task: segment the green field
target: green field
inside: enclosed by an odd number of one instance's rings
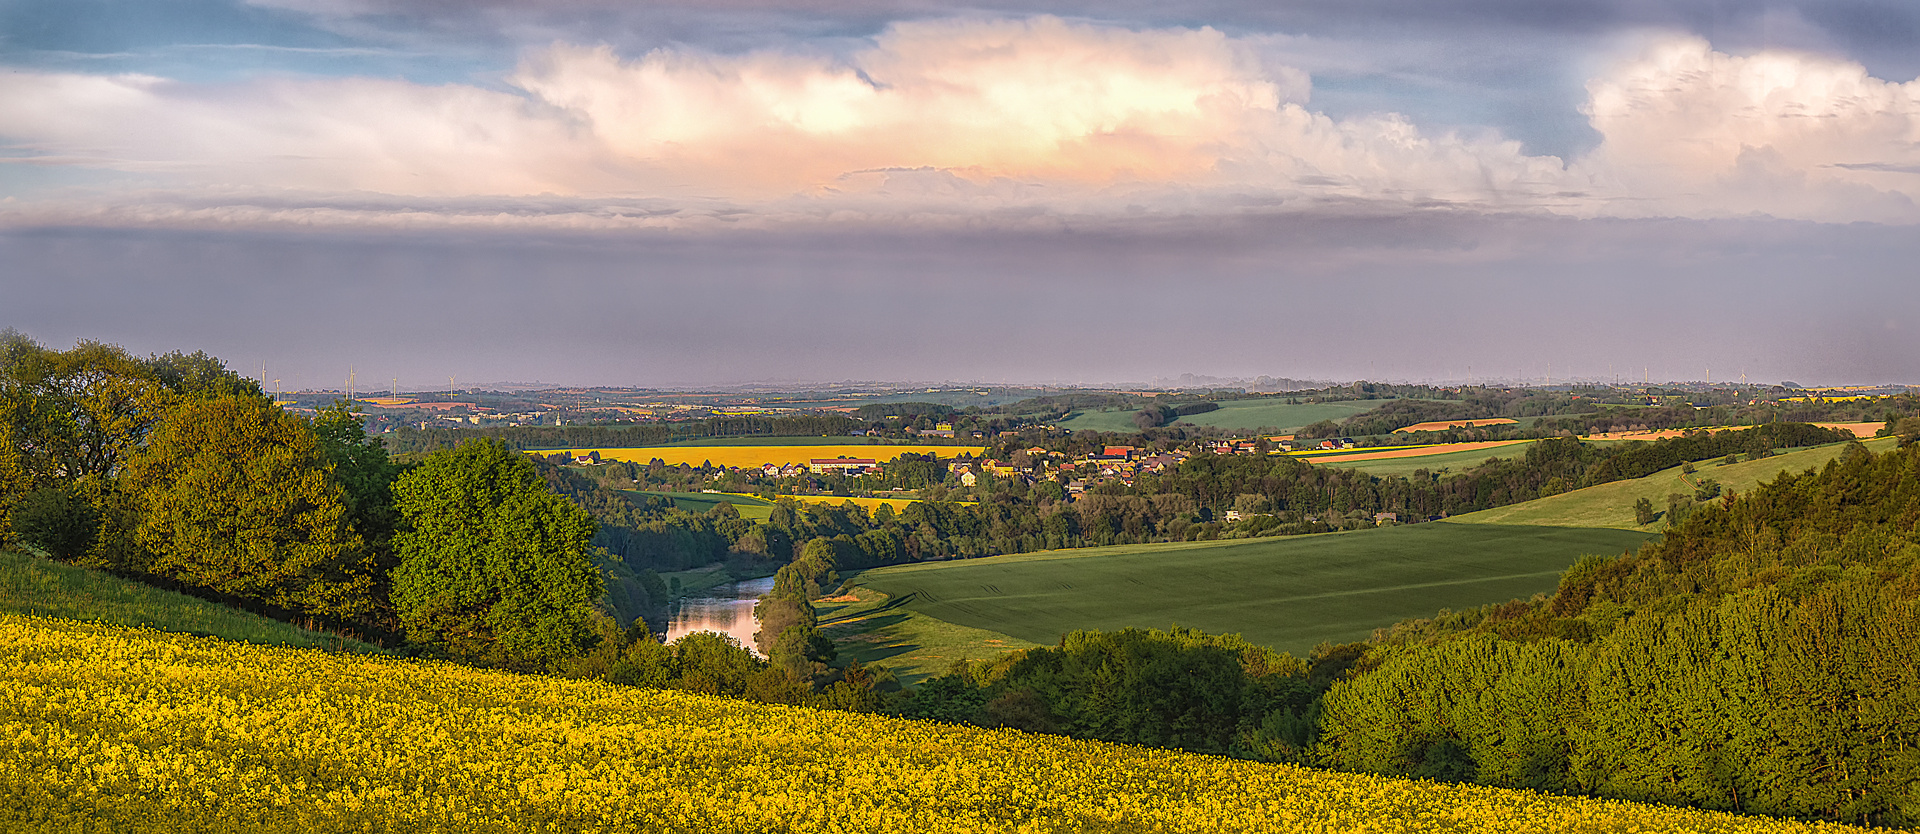
[[[7,551],[0,551],[0,612],[58,618],[217,637],[249,643],[371,652],[374,648],[359,641],[311,631],[204,600],[94,571]]]
[[[1615,554],[1637,547],[1651,535],[1622,530],[1431,523],[1345,533],[1246,540],[1092,548],[885,567],[856,574],[854,583],[897,599],[902,607],[954,624],[993,631],[1037,643],[1052,644],[1070,630],[1186,626],[1217,633],[1240,633],[1252,642],[1302,655],[1322,641],[1345,642],[1366,639],[1374,630],[1408,618],[1430,616],[1442,608],[1462,609],[1553,590],[1559,573],[1585,553]]]
[[[821,628],[835,643],[840,655],[874,667],[892,670],[903,685],[913,686],[932,676],[945,672],[957,659],[976,660],[990,658],[1010,650],[1029,648],[1038,644],[998,632],[950,623],[919,613],[906,604],[867,588],[855,588],[846,596],[823,599],[815,604]]]
[[[1217,411],[1180,417],[1178,421],[1233,430],[1249,430],[1266,427],[1286,432],[1323,420],[1339,421],[1356,414],[1377,408],[1391,401],[1387,399],[1329,403],[1289,404],[1283,396],[1248,400],[1222,401]],[[1071,430],[1094,430],[1108,432],[1138,432],[1132,419],[1137,410],[1105,410],[1074,413],[1056,425]]]
[[[1664,511],[1670,493],[1693,494],[1695,488],[1682,477],[1681,467],[1674,467],[1640,479],[1609,483],[1523,503],[1452,517],[1449,522],[1489,525],[1551,525],[1658,530],[1665,522],[1657,520],[1643,529],[1636,526],[1632,507],[1641,496],[1650,499],[1658,510]],[[1797,472],[1820,467],[1843,451],[1844,442],[1785,452],[1768,458],[1723,465],[1717,459],[1695,463],[1698,471],[1689,478],[1695,483],[1706,477],[1733,491],[1746,491],[1787,471]],[[1888,437],[1863,442],[1867,448],[1878,453],[1893,448],[1896,439]]]
[[[743,518],[764,522],[770,519],[773,507],[772,503],[759,498],[728,494],[625,490],[639,494],[667,497],[676,508],[692,513],[703,514],[723,503],[732,504]]]

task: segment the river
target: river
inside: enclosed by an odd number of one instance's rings
[[[670,621],[665,639],[670,642],[690,633],[701,631],[719,632],[732,636],[749,649],[755,651],[753,637],[758,628],[752,612],[757,598],[771,590],[774,584],[774,577],[764,577],[720,585],[707,590],[703,596],[682,598],[669,606]]]

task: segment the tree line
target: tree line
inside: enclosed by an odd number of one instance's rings
[[[475,438],[492,439],[512,449],[571,449],[636,447],[699,439],[756,436],[844,436],[863,425],[849,416],[834,413],[777,416],[759,415],[641,424],[595,424],[548,426],[499,426],[464,428],[415,428],[403,425],[387,437],[389,451],[399,456],[454,447],[464,440]]]

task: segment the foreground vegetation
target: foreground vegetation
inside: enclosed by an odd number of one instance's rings
[[[312,631],[209,601],[96,571],[0,550],[0,612],[97,622],[106,624],[210,636],[265,645],[323,648],[336,651],[371,651],[373,647],[342,636]]]
[[[1343,832],[1840,832],[1842,826],[1753,819],[1685,809],[1334,773],[1103,743],[721,700],[682,692],[647,691],[426,663],[278,648],[9,615],[0,617],[0,827],[56,834],[121,830],[231,832],[545,831],[777,832],[1181,832],[1300,831]]]
[[[961,625],[995,631],[1049,645],[1078,629],[1163,628],[1176,624],[1215,633],[1239,633],[1252,643],[1305,656],[1315,644],[1360,642],[1376,629],[1412,617],[1428,616],[1441,608],[1471,608],[1554,590],[1558,575],[1585,554],[1617,555],[1646,542],[1647,534],[1611,530],[1452,524],[1441,522],[1324,535],[1081,549],[885,567],[858,573],[851,581],[892,597],[916,612]]]

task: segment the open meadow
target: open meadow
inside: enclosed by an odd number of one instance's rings
[[[860,572],[853,583],[883,593],[905,607],[946,622],[999,632],[1035,643],[1052,644],[1070,630],[1191,626],[1211,633],[1240,633],[1251,642],[1304,656],[1316,643],[1362,641],[1375,630],[1407,618],[1430,616],[1442,607],[1460,609],[1552,591],[1561,572],[1586,553],[1616,554],[1639,547],[1650,535],[1619,530],[1453,524],[1442,522],[1321,535],[1091,548],[892,566]]]
[[[1788,451],[1770,457],[1724,465],[1718,460],[1698,461],[1694,475],[1684,475],[1681,467],[1673,467],[1642,478],[1612,482],[1518,504],[1454,516],[1449,523],[1468,524],[1556,525],[1656,531],[1664,527],[1664,518],[1644,527],[1636,525],[1633,506],[1639,498],[1648,498],[1658,511],[1664,512],[1669,495],[1676,493],[1691,496],[1700,480],[1711,479],[1720,483],[1725,490],[1742,492],[1778,477],[1781,472],[1797,472],[1820,467],[1839,455],[1845,447],[1844,442]],[[1896,439],[1890,437],[1863,441],[1870,451],[1883,452],[1895,447]]]
[[[576,455],[598,452],[602,461],[627,461],[645,464],[656,458],[669,465],[710,463],[717,466],[756,467],[766,464],[806,464],[810,459],[844,457],[886,461],[907,453],[936,455],[942,458],[951,458],[965,454],[978,457],[985,449],[981,446],[917,445],[787,445],[773,446],[751,445],[700,445],[696,446],[672,446],[537,450],[529,454],[544,455],[559,452]]]
[[[48,834],[109,831],[196,832],[775,832],[1488,832],[1842,832],[1851,828],[1500,789],[1340,773],[1058,737],[724,700],[696,694],[510,674],[437,663],[273,647],[16,615],[0,615],[0,829]]]
[[[759,497],[724,493],[701,493],[625,490],[636,494],[660,496],[668,499],[675,508],[691,513],[704,514],[721,504],[732,504],[741,517],[763,522],[771,517],[774,504]]]

